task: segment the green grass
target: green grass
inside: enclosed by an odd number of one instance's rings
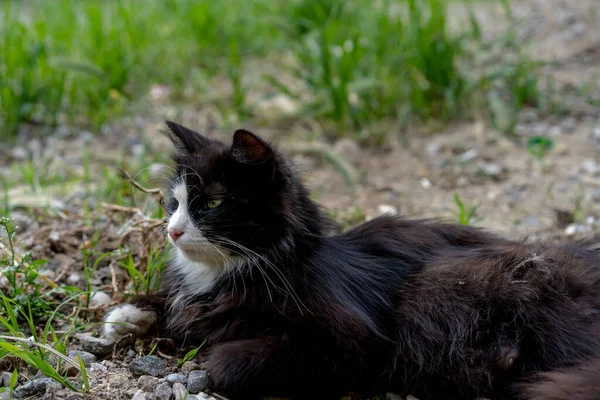
[[[483,220],[483,218],[477,218],[476,214],[479,208],[479,204],[473,204],[469,205],[465,204],[459,195],[456,192],[454,195],[454,200],[457,207],[455,222],[462,225],[473,225]]]
[[[80,379],[86,392],[89,392],[89,375],[80,359],[77,363],[66,356],[66,345],[69,335],[84,326],[74,326],[67,332],[59,336],[54,329],[53,323],[56,318],[64,318],[60,309],[65,305],[77,301],[82,292],[74,288],[65,287],[48,289],[39,279],[39,269],[46,260],[34,260],[29,254],[21,258],[16,255],[13,245],[14,229],[9,219],[3,216],[0,223],[7,235],[8,247],[2,249],[0,263],[1,276],[6,277],[6,287],[0,295],[0,361],[8,357],[17,358],[69,389],[80,391],[78,384],[67,378],[67,373],[64,367],[69,364],[78,370]],[[18,377],[18,369],[14,369],[9,389],[11,396]]]
[[[375,3],[365,0],[296,0],[288,2],[265,0],[208,2],[191,0],[139,2],[132,0],[49,1],[35,0],[30,2],[4,1],[0,34],[0,121],[5,127],[3,135],[14,133],[21,123],[55,124],[64,121],[97,128],[109,119],[127,111],[134,101],[144,99],[152,83],[169,85],[180,98],[187,89],[192,89],[196,101],[215,104],[224,115],[233,115],[236,119],[255,116],[255,99],[283,93],[301,101],[296,117],[316,118],[325,122],[331,135],[346,135],[351,132],[360,139],[379,139],[377,132],[369,127],[386,120],[445,119],[468,117],[473,108],[491,111],[493,121],[499,130],[509,133],[514,129],[513,120],[505,122],[505,115],[513,115],[526,106],[540,106],[544,95],[537,78],[538,65],[528,60],[510,33],[500,41],[485,44],[481,38],[481,28],[474,18],[459,32],[449,31],[447,5],[445,0],[386,0]]]

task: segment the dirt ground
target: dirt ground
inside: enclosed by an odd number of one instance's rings
[[[340,219],[356,222],[390,209],[413,218],[455,218],[457,208],[454,202],[455,192],[467,204],[478,203],[478,225],[512,237],[572,239],[600,231],[600,114],[588,103],[580,103],[565,94],[570,110],[566,115],[543,117],[528,109],[520,117],[517,140],[509,140],[495,132],[485,120],[453,124],[428,133],[416,127],[399,142],[394,129],[390,128],[390,140],[384,148],[362,148],[350,139],[325,144],[356,168],[358,175],[357,186],[352,190],[333,166],[320,158],[295,152],[295,144],[320,136],[320,126],[312,121],[302,121],[283,127],[245,126],[277,143],[297,162],[317,200]],[[134,154],[147,145],[151,153],[168,153],[169,143],[159,132],[167,118],[228,141],[235,128],[225,131],[217,130],[218,113],[205,107],[182,106],[156,101],[137,116],[110,123],[99,135],[84,134],[64,127],[38,139],[24,132],[18,146],[10,148],[5,144],[0,144],[0,178],[6,179],[10,165],[18,163],[23,155],[55,160],[55,168],[81,169],[84,145],[92,153],[94,165],[114,165],[121,153]],[[600,13],[595,0],[521,0],[513,2],[515,17],[524,19],[518,35],[532,43],[531,50],[534,57],[551,62],[544,72],[555,78],[558,87],[570,93],[584,86],[589,87],[589,96],[600,102]],[[124,234],[120,230],[123,219],[134,221],[137,217],[124,211],[100,209],[105,215],[90,227],[76,219],[83,195],[80,187],[74,186],[67,196],[51,194],[33,197],[20,187],[10,187],[9,199],[20,205],[57,206],[61,211],[52,216],[18,209],[13,213],[19,225],[18,243],[38,256],[48,258],[56,269],[49,274],[59,284],[75,284],[81,272],[81,245],[98,227],[102,229],[100,251],[112,251]],[[109,354],[102,363],[107,367],[91,390],[94,398],[130,399],[139,392],[138,378],[130,371],[129,364],[135,354],[123,350],[114,358]],[[110,293],[112,304],[123,298],[113,290],[115,281],[120,292],[127,286],[124,272],[112,272],[110,266],[101,264],[95,284]],[[501,20],[502,10],[498,4],[484,2],[475,10],[488,34],[493,36],[503,28],[493,21]],[[547,134],[557,145],[541,162],[530,155],[525,145],[527,137]],[[57,398],[79,397],[59,390],[51,395]],[[140,238],[135,234],[124,241],[134,247]],[[92,320],[103,315],[100,307],[89,315]],[[139,194],[140,209],[149,200]],[[159,240],[161,231],[153,231],[149,237]],[[177,370],[169,360],[166,373]],[[97,198],[95,202],[99,208],[103,199]]]

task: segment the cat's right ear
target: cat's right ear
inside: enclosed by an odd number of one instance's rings
[[[209,139],[197,132],[171,121],[166,121],[166,124],[170,130],[165,132],[179,151],[185,151],[189,153],[193,153],[205,146],[209,143]]]

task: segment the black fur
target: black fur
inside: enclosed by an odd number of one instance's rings
[[[475,228],[388,216],[379,217],[339,235],[326,235],[329,224],[300,181],[289,161],[269,144],[247,131],[236,131],[232,145],[207,139],[170,121],[171,135],[179,151],[174,156],[177,166],[176,176],[186,179],[196,223],[202,226],[209,241],[227,238],[251,250],[250,256],[234,245],[223,245],[233,254],[243,255],[234,274],[224,275],[211,291],[188,301],[184,307],[169,307],[171,294],[180,292],[181,278],[168,270],[161,293],[136,299],[135,303],[159,310],[160,324],[174,340],[193,345],[208,340],[208,367],[214,390],[238,400],[277,395],[294,399],[337,398],[350,391],[368,396],[389,391],[425,399],[515,398],[539,399],[543,382],[561,383],[554,375],[534,375],[539,372],[575,366],[600,357],[600,253],[581,246],[551,246],[508,241]],[[600,398],[600,388],[588,380],[600,379],[597,361],[580,384],[591,392],[580,399]],[[215,196],[224,200],[219,207],[208,211],[202,204]]]

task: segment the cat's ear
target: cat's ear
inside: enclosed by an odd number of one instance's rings
[[[233,143],[231,149],[231,154],[232,158],[241,163],[246,164],[262,164],[271,161],[273,158],[273,152],[269,145],[252,133],[241,129],[235,132],[233,138]]]
[[[171,140],[178,150],[192,153],[208,144],[210,140],[199,133],[171,121],[166,121],[169,131],[165,132]]]

